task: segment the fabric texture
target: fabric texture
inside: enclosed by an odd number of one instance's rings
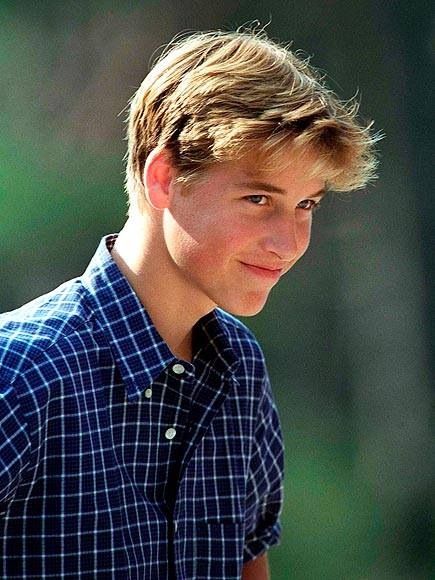
[[[84,578],[152,580],[181,579],[240,579],[243,562],[255,558],[280,539],[279,517],[282,501],[283,449],[279,421],[261,351],[253,335],[241,322],[217,308],[194,326],[194,356],[190,364],[174,357],[110,255],[115,236],[104,238],[84,275],[0,318],[0,574],[2,578]]]

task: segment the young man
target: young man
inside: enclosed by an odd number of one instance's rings
[[[170,47],[146,78],[130,104],[127,186],[130,200],[129,219],[120,234],[105,237],[84,275],[2,318],[0,326],[0,476],[1,578],[247,579],[268,579],[267,549],[279,540],[283,458],[279,423],[261,350],[249,330],[231,315],[250,316],[262,310],[271,289],[305,252],[309,243],[312,214],[327,189],[354,189],[364,185],[374,172],[373,136],[355,121],[356,108],[341,104],[306,63],[258,33],[218,33],[196,34]]]

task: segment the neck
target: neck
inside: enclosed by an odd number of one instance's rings
[[[116,240],[112,253],[113,259],[130,284],[151,318],[156,328],[174,355],[185,360],[192,360],[192,330],[197,321],[213,308],[198,307],[192,299],[192,290],[175,276],[176,268],[169,258],[166,248],[159,234],[159,226],[154,217],[147,214],[138,217],[130,218]]]

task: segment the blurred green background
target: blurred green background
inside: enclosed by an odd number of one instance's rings
[[[329,73],[330,85],[345,99],[359,92],[363,114],[387,135],[381,143],[380,179],[365,192],[329,197],[316,215],[311,250],[278,287],[263,313],[246,321],[263,345],[282,419],[286,443],[286,491],[282,544],[271,551],[272,579],[435,579],[433,457],[430,417],[434,364],[433,351],[435,298],[429,287],[435,271],[431,161],[433,128],[431,121],[434,20],[430,2],[402,0],[255,1],[74,1],[16,2],[0,0],[0,311],[9,310],[82,272],[103,234],[120,229],[126,215],[123,175],[125,105],[146,74],[152,53],[180,31],[216,28],[232,29],[255,19],[268,26],[269,35],[311,55],[313,64]]]

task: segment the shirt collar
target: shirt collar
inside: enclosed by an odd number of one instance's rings
[[[137,297],[132,288],[111,257],[110,251],[117,235],[109,235],[102,239],[96,252],[82,278],[83,285],[88,290],[93,312],[110,344],[111,349],[126,387],[129,399],[137,396],[147,388],[175,358],[167,345],[157,331],[148,314]]]
[[[82,277],[82,283],[88,292],[88,296],[94,315],[104,333],[108,338],[113,355],[116,361],[127,390],[128,398],[138,397],[176,358],[158,332],[147,312],[140,302],[134,291],[111,257],[110,251],[118,235],[112,234],[102,239],[96,252]],[[195,334],[198,340],[198,349],[193,362],[197,356],[208,359],[223,372],[233,372],[238,365],[238,361],[230,344],[227,333],[217,311],[212,311],[197,323]]]

